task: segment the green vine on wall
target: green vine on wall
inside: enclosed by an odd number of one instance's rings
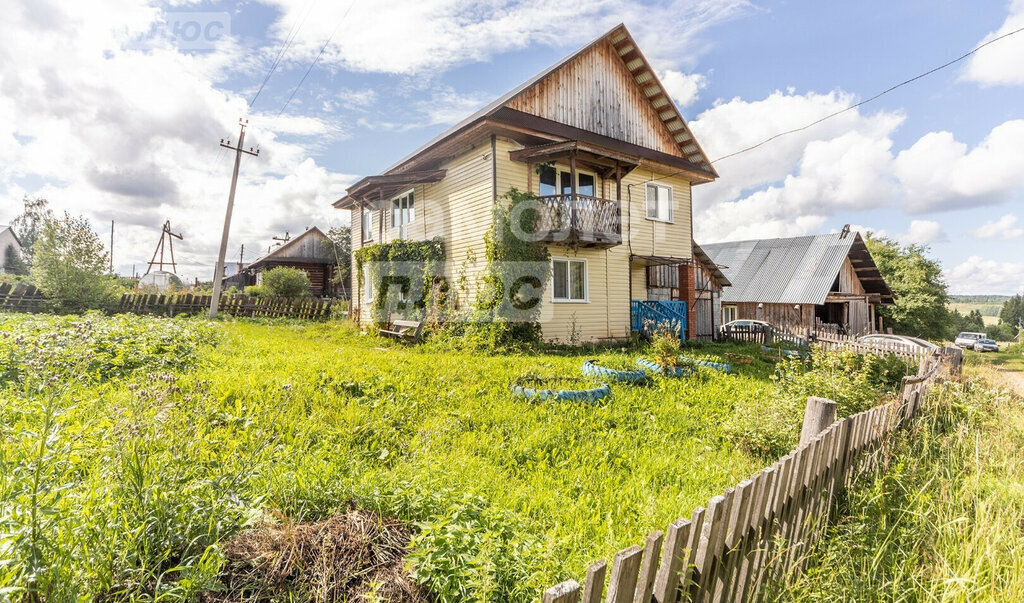
[[[396,309],[401,311],[408,317],[423,317],[425,309],[430,302],[435,279],[445,258],[444,242],[440,236],[427,241],[416,241],[401,239],[373,245],[356,250],[353,254],[356,260],[358,281],[361,291],[364,287],[364,266],[369,266],[369,275],[374,284],[374,296],[372,304],[373,320],[380,322],[386,319],[386,305],[389,291],[400,288],[409,302],[399,304]]]
[[[542,303],[542,295],[550,276],[550,257],[547,245],[537,236],[538,201],[536,195],[512,188],[495,204],[492,226],[485,238],[485,256],[487,264],[476,306],[480,314],[478,324],[490,324],[491,338],[495,344],[526,343],[539,341],[541,337],[539,315]]]

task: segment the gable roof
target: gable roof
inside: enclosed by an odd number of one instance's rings
[[[302,233],[250,263],[247,268],[252,269],[274,260],[302,263],[331,263],[331,259],[322,251],[320,243],[326,236],[320,229],[314,226],[307,229]],[[313,245],[304,250],[299,249],[306,244]],[[311,250],[314,253],[303,253]],[[309,241],[311,238],[316,240]]]
[[[17,243],[20,249],[21,246],[21,242],[17,234],[10,225],[6,225],[0,224],[0,234],[8,230],[10,231],[16,243]]]
[[[881,276],[859,233],[835,234],[761,240],[737,241],[702,245],[703,249],[722,269],[732,286],[723,290],[722,302],[741,302],[823,304],[847,257],[851,258],[856,272],[866,292],[879,294],[884,302],[892,302],[893,294]]]
[[[492,102],[431,140],[383,172],[387,175],[400,172],[426,169],[419,160],[436,147],[484,122],[524,127],[568,139],[586,140],[612,148],[628,147],[629,151],[656,161],[667,162],[699,176],[701,181],[711,181],[719,176],[651,66],[624,25],[619,24],[574,53],[561,60]],[[572,89],[577,101],[594,92],[595,86],[574,86],[572,81],[557,82],[558,78],[571,79],[572,74],[566,72],[577,63],[591,58],[595,61],[613,60],[617,69],[602,86],[616,85],[619,92],[628,95],[637,102],[629,107],[625,100],[612,107],[602,104],[611,119],[603,120],[587,111],[575,111],[576,123],[565,123],[572,120],[556,119],[538,108],[537,98],[547,83]],[[600,130],[614,129],[618,123],[634,125],[642,121],[648,123],[654,131],[649,139],[627,140]],[[351,207],[352,203],[342,203],[343,199],[335,203],[335,207]],[[349,197],[363,181],[349,189]],[[634,110],[630,115],[616,115],[628,110]]]

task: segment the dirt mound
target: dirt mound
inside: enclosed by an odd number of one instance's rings
[[[426,590],[414,584],[404,571],[404,557],[411,533],[406,525],[366,511],[351,511],[316,523],[266,526],[241,533],[220,545],[227,559],[220,577],[226,591],[206,594],[203,600],[209,603],[291,600],[324,602],[373,600],[417,603],[431,601]]]

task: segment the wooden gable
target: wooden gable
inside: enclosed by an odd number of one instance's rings
[[[714,174],[712,165],[693,137],[678,111],[651,68],[624,27],[619,26],[550,72],[530,84],[505,103],[505,107],[685,159]]]

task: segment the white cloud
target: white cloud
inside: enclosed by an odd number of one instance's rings
[[[927,220],[912,220],[906,232],[896,235],[895,239],[904,244],[908,244],[927,245],[948,240],[947,236],[938,222]]]
[[[1016,215],[1012,214],[1005,214],[997,220],[990,220],[980,227],[970,231],[967,234],[972,237],[979,239],[1006,240],[1020,237],[1024,232],[1024,228],[1016,227],[1018,219]]]
[[[707,76],[698,73],[688,74],[670,69],[658,76],[669,95],[680,108],[685,108],[697,100],[701,90],[707,87]]]
[[[311,8],[307,0],[263,0],[283,13],[274,28],[276,39],[283,40],[294,27],[301,25],[289,60],[304,64],[317,54],[326,39],[332,38],[320,61],[354,71],[411,74],[445,70],[461,64],[484,61],[502,52],[525,49],[539,45],[568,48],[584,44],[620,22],[627,22],[650,59],[663,70],[694,59],[694,37],[709,27],[750,11],[749,0],[663,0],[652,5],[635,0],[622,1],[604,0],[580,3],[554,3],[543,0],[497,0],[483,4],[470,0],[385,0],[374,2],[320,2]]]
[[[1020,198],[1024,189],[1024,155],[1019,150],[1024,147],[1024,120],[1011,120],[997,126],[975,147],[969,150],[966,144],[956,141],[950,132],[933,132],[925,135],[909,148],[899,153],[895,161],[895,173],[905,189],[906,207],[909,212],[925,212],[993,205]]]
[[[946,273],[947,280],[950,287],[950,292],[954,294],[995,294],[1012,295],[1024,292],[1024,262],[1002,262],[983,258],[979,256],[970,256],[969,258]]]
[[[994,43],[980,50],[970,58],[961,76],[965,80],[975,81],[984,85],[1020,85],[1024,83],[1024,31]],[[1024,0],[1014,0],[1010,3],[1009,14],[1000,28],[986,36],[979,44],[993,39],[1024,27]]]
[[[883,111],[867,116],[853,109],[817,125],[778,138],[752,150],[715,162],[721,179],[694,190],[695,229],[699,240],[714,241],[753,236],[781,236],[809,234],[828,222],[838,211],[898,207],[914,214],[996,205],[1024,198],[1024,124],[1024,120],[1013,120],[1000,124],[973,148],[955,140],[950,132],[931,132],[897,154],[893,150],[893,134],[903,121],[902,113]],[[798,94],[778,91],[759,101],[737,99],[719,102],[689,123],[712,160],[755,145],[779,133],[795,129],[849,106],[857,99],[843,92]],[[907,237],[929,234],[920,230],[904,233]]]
[[[106,3],[21,4],[6,8],[0,28],[0,146],[0,197],[5,199],[2,213],[9,218],[19,213],[22,193],[49,198],[55,210],[85,215],[102,231],[115,219],[115,264],[125,273],[133,264],[143,271],[165,218],[186,236],[174,249],[185,277],[209,278],[218,245],[233,156],[218,146],[220,138],[237,138],[237,117],[247,114],[246,99],[216,87],[228,68],[244,72],[252,67],[246,54],[229,40],[208,53],[184,54],[162,40],[143,39],[164,17],[142,1],[117,0]],[[253,114],[244,146],[261,146],[261,156],[243,159],[230,246],[261,244],[275,232],[340,221],[341,215],[329,205],[353,178],[329,171],[308,158],[311,149],[344,135],[339,126],[316,118]]]
[[[730,239],[801,235],[819,231],[838,209],[869,209],[887,203],[896,195],[895,182],[891,176],[891,134],[904,119],[899,113],[879,112],[869,116],[852,110],[815,127],[782,137],[754,150],[715,163],[721,177],[717,182],[694,189],[695,226],[699,240],[713,241]],[[799,94],[777,91],[760,101],[748,101],[737,98],[717,103],[689,124],[711,159],[754,145],[770,137],[847,107],[854,97],[840,92]]]

